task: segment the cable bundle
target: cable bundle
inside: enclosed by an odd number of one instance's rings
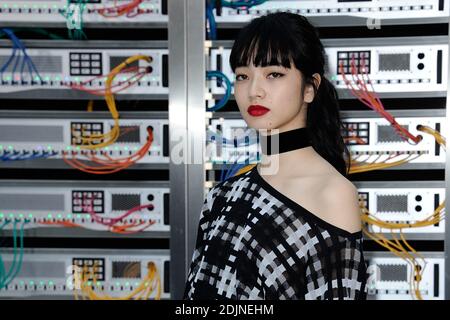
[[[377,162],[382,155],[379,155],[375,160],[370,163],[358,161],[359,156],[350,160],[351,165],[350,168],[350,174],[371,171],[373,170],[384,169],[404,164],[417,158],[421,156],[424,152],[411,153],[399,152],[392,152],[389,157],[382,162]],[[427,126],[417,125],[417,130],[427,133],[431,135],[435,138],[437,143],[445,150],[445,139],[440,133],[433,129]],[[403,156],[407,153],[407,157],[403,159],[388,163],[386,161],[394,159],[394,158]]]
[[[445,204],[441,203],[432,214],[425,219],[411,224],[401,223],[391,223],[383,221],[375,217],[362,205],[362,221],[368,225],[374,225],[384,229],[389,229],[392,236],[392,240],[387,239],[382,233],[371,233],[366,226],[363,226],[363,233],[378,244],[387,249],[399,257],[406,261],[412,270],[410,282],[411,288],[411,292],[417,299],[422,300],[422,296],[420,292],[420,282],[422,278],[423,272],[427,263],[423,257],[411,246],[405,238],[402,230],[406,228],[414,228],[434,225],[444,219]],[[400,238],[392,231],[394,230],[398,230]]]
[[[219,102],[215,105],[213,107],[207,108],[207,111],[216,111],[224,107],[227,102],[230,98],[231,96],[232,84],[231,82],[225,74],[219,71],[207,71],[206,76],[208,80],[215,78],[220,78],[224,81],[221,84],[225,82],[226,86],[226,90],[225,94]]]
[[[132,74],[127,78],[115,84],[110,86],[110,93],[114,94],[123,91],[138,82],[140,79],[151,71],[148,67],[130,67],[120,70],[119,74]],[[108,76],[100,75],[79,83],[65,83],[70,89],[78,90],[99,96],[106,96],[107,92],[106,88],[92,89],[88,87],[92,83],[97,80],[101,81],[101,79],[108,78]]]
[[[117,140],[120,135],[119,118],[119,114],[115,103],[114,94],[129,87],[141,79],[147,73],[151,72],[151,67],[126,67],[136,61],[143,60],[149,63],[152,61],[152,57],[141,55],[136,55],[129,58],[117,66],[107,75],[104,89],[89,90],[85,88],[85,84],[98,78],[103,78],[103,76],[99,76],[78,85],[71,85],[70,88],[81,90],[98,95],[104,95],[109,110],[114,121],[114,126],[109,132],[102,134],[93,134],[88,137],[82,137],[82,143],[79,148],[88,149],[98,149],[112,144]],[[112,84],[116,76],[122,73],[128,73],[132,71],[137,72],[125,81],[117,84],[113,86]]]
[[[82,40],[87,39],[87,37],[83,30],[84,27],[83,22],[83,16],[86,6],[87,0],[77,0],[75,1],[67,0],[66,6],[67,10],[63,10],[60,12],[66,20],[66,23],[68,31],[68,37],[73,40]]]
[[[0,161],[7,161],[28,160],[32,160],[36,159],[49,158],[54,156],[58,154],[56,151],[46,151],[44,150],[40,152],[38,151],[7,151],[7,150],[0,153]]]
[[[248,9],[251,7],[256,6],[262,4],[268,0],[249,0],[227,1],[223,0],[219,1],[213,0],[208,0],[206,4],[206,18],[207,26],[206,24],[207,35],[209,40],[217,40],[217,30],[215,18],[213,9],[215,8],[214,2],[218,3],[216,10],[221,10],[222,7],[228,7],[234,9]]]
[[[19,234],[19,249],[17,243],[17,225],[19,221],[14,220],[13,227],[13,258],[12,263],[8,271],[5,269],[5,265],[0,252],[0,289],[7,287],[19,273],[22,267],[23,258],[24,250],[24,227],[29,221],[25,220],[20,227]],[[12,222],[10,220],[6,220],[0,227],[0,231],[7,225]]]
[[[412,269],[410,282],[411,288],[411,294],[414,294],[417,299],[422,300],[419,286],[426,264],[425,259],[408,243],[403,234],[402,230],[406,228],[417,228],[421,227],[432,226],[442,221],[445,217],[445,202],[443,202],[435,209],[433,213],[428,216],[424,219],[413,223],[392,223],[384,221],[372,215],[366,207],[360,202],[362,214],[361,216],[364,223],[363,228],[363,233],[380,245],[392,252],[397,256],[405,260]],[[428,133],[434,136],[436,140],[441,146],[445,147],[445,138],[441,136],[438,132],[427,126],[419,126],[418,130]],[[381,232],[377,233],[371,233],[367,227],[369,225],[376,226],[380,228],[389,230],[392,236],[392,240],[387,239]],[[400,238],[392,231],[398,230]]]
[[[149,128],[147,128],[148,134],[147,142],[135,153],[127,157],[114,159],[105,152],[101,151],[102,158],[97,157],[92,151],[82,151],[81,154],[87,159],[85,160],[80,160],[76,158],[75,154],[65,151],[62,152],[63,160],[72,167],[87,173],[96,174],[111,174],[125,169],[134,164],[145,156],[146,156],[153,142],[153,131]],[[72,159],[68,159],[68,155],[72,155]],[[86,161],[93,163],[91,164],[86,164]]]
[[[393,116],[387,111],[385,109],[381,101],[373,88],[372,82],[369,77],[365,63],[365,59],[361,57],[361,66],[362,74],[358,73],[354,55],[352,55],[350,63],[352,79],[355,83],[356,87],[348,80],[344,71],[344,67],[342,61],[339,65],[339,72],[342,76],[346,85],[350,90],[352,94],[356,97],[364,104],[378,113],[388,121],[393,126],[395,131],[399,134],[402,139],[413,145],[418,143],[422,140],[422,136],[414,136],[406,129],[399,125]],[[367,84],[369,84],[372,91],[368,90]],[[410,142],[411,139],[413,143]]]
[[[384,155],[380,153],[372,162],[362,161],[357,160],[362,156],[360,155],[350,159],[350,169],[349,173],[352,174],[370,171],[376,170],[380,170],[385,169],[404,164],[416,159],[421,156],[425,152],[404,152],[399,151],[395,152],[391,152],[387,158],[380,162],[376,162]],[[387,161],[403,157],[405,158],[398,160],[391,162],[386,162],[386,161]],[[378,153],[374,152],[375,153],[369,154],[369,157]],[[403,156],[407,155],[406,158]]]
[[[238,174],[243,168],[248,166],[248,160],[247,158],[246,163],[235,163],[231,165],[228,169],[225,169],[225,167],[222,167],[220,181],[224,181]]]
[[[132,224],[124,225],[126,224],[119,225],[124,219],[133,214],[137,212],[140,212],[145,209],[152,209],[155,207],[151,204],[137,206],[129,210],[123,214],[117,217],[113,218],[107,218],[103,217],[95,212],[93,208],[93,204],[95,197],[90,199],[83,199],[83,204],[86,200],[90,203],[82,208],[84,211],[90,214],[91,217],[95,222],[109,227],[111,232],[126,234],[141,232],[145,230],[152,225],[156,223],[156,221],[152,220],[147,223],[141,222],[137,222]],[[140,229],[135,229],[136,227],[140,227]]]
[[[28,73],[30,82],[33,82],[36,77],[39,81],[43,81],[33,62],[31,58],[27,54],[25,45],[21,41],[14,33],[10,28],[4,28],[0,30],[9,37],[13,44],[12,53],[8,59],[0,69],[0,73],[2,82],[4,82],[3,73],[9,69],[12,74],[12,81],[19,81],[20,78],[21,83],[26,83],[27,80],[24,76],[24,72]],[[16,71],[19,73],[19,78],[15,78]]]
[[[115,297],[105,294],[101,295],[96,292],[96,286],[98,290],[101,290],[94,271],[98,271],[99,266],[95,264],[90,271],[86,267],[82,267],[81,274],[75,272],[75,283],[80,283],[81,298],[84,300],[88,299],[93,300],[148,300],[151,294],[156,291],[155,300],[159,300],[161,295],[161,281],[159,273],[154,262],[149,262],[147,265],[147,273],[138,286],[132,292],[125,296],[121,297]],[[76,300],[80,299],[77,288],[75,288],[74,295]],[[137,271],[135,275],[129,275],[130,277],[134,277],[137,275]]]
[[[120,5],[117,4],[117,0],[116,0],[114,5],[115,6],[98,9],[97,12],[101,15],[106,18],[120,17],[121,16],[126,15],[126,17],[131,18],[136,16],[143,12],[137,7],[144,1],[142,0],[132,0],[128,3]],[[134,9],[136,11],[133,13]]]
[[[97,223],[104,225],[108,227],[108,232],[116,233],[121,234],[132,234],[142,232],[149,228],[151,226],[157,222],[155,220],[151,220],[147,223],[143,222],[134,222],[130,224],[121,223],[125,218],[136,212],[139,212],[145,209],[154,207],[150,204],[148,205],[143,205],[135,207],[129,210],[120,216],[113,218],[105,218],[99,215],[93,211],[92,205],[83,207],[83,210],[91,215],[92,220]],[[91,229],[81,225],[73,222],[63,220],[39,222],[39,224],[43,225],[60,226],[70,228],[80,228]]]

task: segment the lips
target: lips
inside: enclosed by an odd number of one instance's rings
[[[253,116],[258,117],[256,116],[261,116],[265,114],[271,110],[265,107],[260,105],[251,105],[247,110],[250,115]]]

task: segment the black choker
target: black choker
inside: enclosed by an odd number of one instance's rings
[[[286,152],[307,147],[312,145],[311,139],[308,128],[304,127],[304,128],[295,129],[277,134],[271,135],[266,136],[260,135],[262,153],[266,155],[272,155]]]

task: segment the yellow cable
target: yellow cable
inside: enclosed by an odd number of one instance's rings
[[[94,101],[92,100],[91,99],[88,103],[87,108],[87,112],[93,112]]]
[[[155,264],[153,262],[149,262],[147,266],[148,272],[137,288],[130,293],[125,296],[121,297],[114,297],[110,295],[106,294],[100,295],[95,292],[89,284],[91,278],[94,285],[97,281],[94,270],[97,269],[95,265],[90,273],[83,272],[81,289],[83,297],[87,297],[91,300],[121,300],[140,299],[144,294],[144,298],[148,300],[152,292],[157,288],[155,299],[160,299],[161,293],[161,282],[160,277]]]
[[[91,150],[105,147],[112,144],[117,140],[120,135],[119,118],[119,113],[116,107],[114,95],[111,90],[113,81],[118,74],[126,67],[136,61],[141,60],[146,60],[149,64],[152,60],[151,57],[143,55],[136,55],[126,59],[126,60],[114,68],[108,75],[105,84],[105,99],[109,110],[112,117],[114,121],[114,124],[111,130],[103,134],[93,134],[88,137],[82,137],[83,144],[79,146],[82,148]]]

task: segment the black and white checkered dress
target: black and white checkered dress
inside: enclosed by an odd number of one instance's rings
[[[350,233],[325,222],[292,200],[280,193],[261,177],[256,167],[249,171],[220,183],[209,192],[203,206],[200,219],[196,245],[189,272],[184,295],[184,299],[366,299],[366,288],[367,270],[362,249],[362,232]]]

